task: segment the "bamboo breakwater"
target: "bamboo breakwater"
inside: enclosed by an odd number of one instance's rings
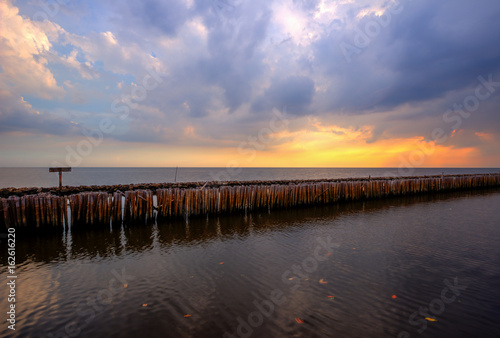
[[[201,215],[215,215],[266,209],[289,208],[305,205],[326,205],[346,201],[383,198],[387,197],[470,189],[477,189],[500,186],[500,174],[483,174],[481,175],[459,175],[393,178],[265,182],[232,182],[225,184],[221,182],[176,184],[154,189],[142,189],[123,191],[114,188],[113,192],[103,191],[86,191],[64,196],[58,196],[53,193],[44,192],[30,195],[12,196],[0,199],[0,229],[12,227],[23,229],[60,229],[93,225],[120,225],[124,222],[147,222],[159,218],[187,217]]]

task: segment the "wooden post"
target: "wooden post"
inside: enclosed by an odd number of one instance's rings
[[[59,189],[63,188],[62,187],[62,172],[71,172],[72,168],[70,167],[56,167],[52,168],[49,168],[49,172],[58,172],[59,174]]]

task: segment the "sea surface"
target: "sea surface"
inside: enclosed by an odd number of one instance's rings
[[[256,212],[219,217],[204,217],[178,221],[166,220],[147,225],[124,224],[114,228],[105,227],[74,230],[70,232],[41,235],[16,234],[16,332],[7,329],[7,241],[0,242],[0,289],[1,337],[340,337],[500,337],[500,188],[486,191],[450,193],[312,207]],[[102,173],[103,169],[77,169],[74,174],[85,171],[87,183],[91,172]],[[137,181],[144,181],[147,169],[137,171]],[[280,176],[277,171],[264,170],[270,178]],[[368,173],[360,169],[348,176],[357,176]],[[326,170],[318,177],[337,172]],[[295,176],[300,176],[301,170],[293,170]],[[40,185],[35,179],[31,185]]]
[[[72,168],[72,172],[63,173],[63,184],[68,186],[130,184],[149,183],[213,181],[290,180],[350,178],[360,177],[415,176],[451,174],[467,174],[500,173],[500,168],[390,168],[228,168],[96,168],[78,168]],[[53,187],[58,186],[58,173],[50,173],[48,168],[14,168],[0,167],[0,188],[43,187]]]

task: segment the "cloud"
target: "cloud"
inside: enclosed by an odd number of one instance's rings
[[[102,63],[104,69],[117,74],[132,74],[135,76],[140,76],[148,68],[156,67],[161,68],[161,63],[155,58],[151,56],[149,51],[145,51],[138,44],[118,41],[112,32],[107,31],[98,33],[94,32],[90,32],[88,36],[66,33],[61,37],[62,44],[77,47],[86,61],[81,67],[86,68],[90,68],[97,63]]]
[[[135,1],[130,0],[126,1],[113,1],[113,7],[116,11],[114,20],[116,24],[122,27],[126,26],[133,29],[139,28],[142,33],[147,34],[159,34],[171,36],[176,34],[178,30],[185,22],[188,17],[188,2],[181,0],[153,0]]]
[[[307,77],[301,76],[292,76],[287,78],[278,80],[274,80],[270,86],[261,97],[257,99],[253,109],[260,111],[270,111],[274,108],[279,107],[286,107],[286,111],[291,114],[298,115],[306,115],[310,113],[308,109],[313,99],[315,90],[314,87],[314,81]]]
[[[2,90],[0,93],[0,101],[2,104],[0,111],[0,133],[7,132],[22,131],[26,131],[37,134],[51,134],[55,135],[76,134],[79,128],[78,123],[69,121],[68,119],[45,112],[40,112],[35,109],[21,97],[17,97],[9,92]]]
[[[63,118],[35,108],[23,98],[28,95],[44,100],[58,100],[63,98],[65,94],[64,88],[58,85],[50,69],[46,53],[53,47],[49,39],[57,35],[60,30],[58,26],[47,22],[43,23],[37,23],[27,18],[22,17],[10,1],[0,3],[0,62],[2,66],[2,72],[0,72],[0,133],[24,130],[35,133],[62,134],[75,132],[75,125]]]
[[[467,0],[415,1],[358,0],[354,1],[298,0],[249,1],[235,0],[151,0],[139,2],[114,0],[110,2],[90,2],[59,7],[59,11],[46,21],[36,22],[31,19],[35,10],[22,3],[14,5],[9,1],[1,3],[0,80],[3,100],[0,104],[3,131],[24,128],[42,133],[58,133],[57,127],[76,134],[79,128],[95,128],[104,116],[111,116],[118,130],[106,136],[120,142],[156,144],[172,147],[187,145],[191,147],[234,148],[267,126],[273,108],[286,109],[290,121],[287,139],[303,132],[303,119],[311,118],[323,125],[337,126],[321,133],[321,137],[335,143],[355,132],[366,131],[356,144],[360,152],[362,143],[377,150],[378,143],[394,144],[391,140],[412,140],[416,138],[431,142],[432,131],[439,126],[450,136],[454,125],[442,118],[445,113],[474,93],[479,82],[478,75],[500,82],[500,47],[498,40],[500,5],[491,1],[481,5]],[[446,146],[456,149],[474,148],[476,153],[492,156],[492,146],[500,140],[499,89],[459,125],[462,132],[450,137]],[[112,102],[136,91],[153,68],[163,79],[156,88],[147,91],[144,100],[137,101],[124,121],[112,109]],[[310,124],[307,137],[320,136]],[[74,111],[71,117],[60,112]]]
[[[46,24],[38,24],[19,15],[18,9],[11,4],[10,1],[2,1],[0,5],[0,62],[4,71],[0,74],[0,85],[2,90],[8,90],[9,92],[26,93],[47,99],[61,98],[64,94],[64,89],[58,85],[52,73],[49,68],[45,54],[52,46],[49,40],[49,36],[56,34],[59,29],[58,25]]]
[[[263,61],[264,55],[258,50],[265,38],[271,14],[263,1],[233,3],[220,1],[220,7],[216,2],[204,21],[209,28],[207,46],[209,55],[205,58],[199,60],[194,72],[200,72],[202,81],[208,84],[215,83],[223,89],[227,107],[232,111],[252,99],[253,89],[266,67]]]
[[[450,2],[446,1],[437,3],[428,1],[408,2],[403,2],[401,13],[393,14],[386,28],[379,25],[380,17],[375,14],[366,15],[360,19],[352,19],[353,29],[344,30],[322,38],[314,46],[318,61],[315,65],[324,71],[336,81],[331,85],[327,108],[349,110],[355,113],[365,112],[375,108],[386,109],[410,102],[423,102],[440,97],[453,90],[460,90],[471,85],[479,75],[499,72],[500,68],[500,47],[496,42],[495,32],[500,28],[500,24],[495,18],[500,12],[500,6],[491,3],[486,7],[467,1]],[[346,59],[341,47],[341,43],[347,44],[359,51]],[[379,27],[380,33],[370,38],[368,28],[373,24]],[[363,41],[367,41],[364,47],[355,41]]]
[[[49,61],[58,63],[70,68],[77,70],[80,75],[83,79],[90,80],[95,78],[99,78],[100,75],[98,71],[93,67],[91,63],[87,61],[85,62],[81,62],[77,60],[78,53],[78,49],[74,49],[68,56],[59,56],[55,54],[49,54],[47,57]]]

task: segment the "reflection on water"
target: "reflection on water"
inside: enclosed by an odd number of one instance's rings
[[[108,337],[114,336],[187,337],[248,336],[369,337],[414,337],[422,335],[426,337],[465,336],[499,337],[500,296],[497,290],[500,285],[500,217],[498,210],[500,190],[486,192],[448,194],[285,210],[218,217],[194,218],[184,221],[166,221],[153,226],[125,225],[120,228],[95,228],[33,238],[17,238],[16,256],[18,264],[18,320],[16,334],[20,336],[54,336]],[[444,281],[465,287],[453,300],[439,308],[442,290],[447,287]],[[2,266],[6,266],[6,245],[1,242]],[[0,309],[7,309],[6,298],[0,297]],[[3,324],[0,332],[7,335],[7,327]]]

